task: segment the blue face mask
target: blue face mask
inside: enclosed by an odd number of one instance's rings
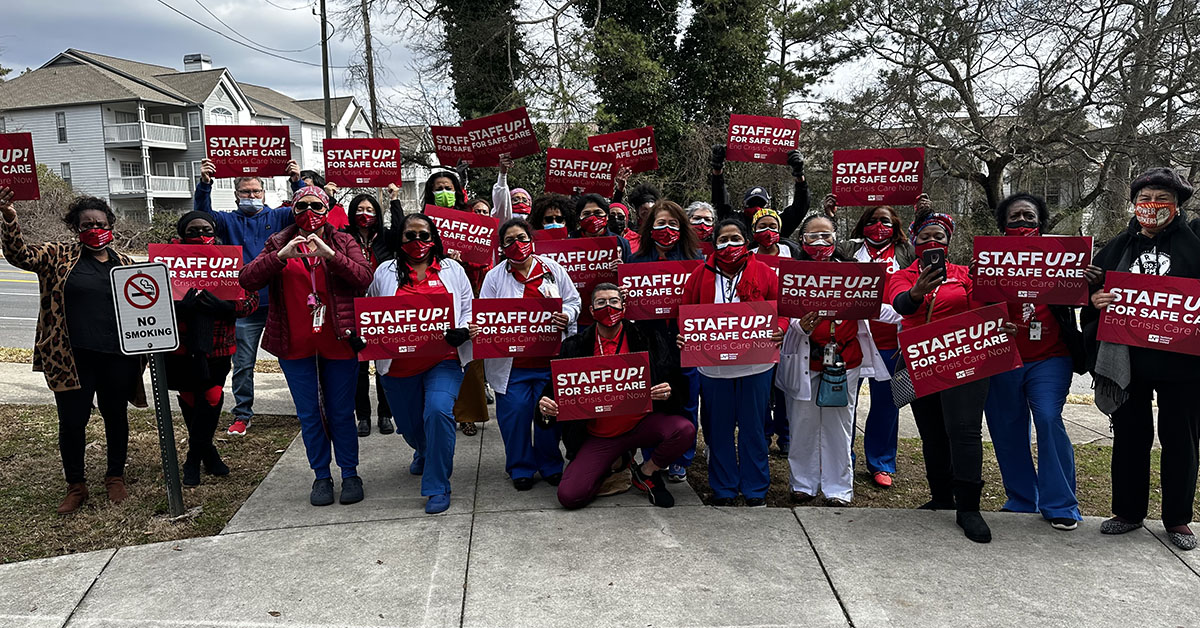
[[[264,204],[263,200],[255,198],[238,198],[238,211],[247,216],[252,216],[258,213],[264,208]]]
[[[546,229],[557,228],[564,228],[566,224],[558,223],[549,223],[544,225],[545,230]]]

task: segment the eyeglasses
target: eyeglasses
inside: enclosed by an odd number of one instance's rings
[[[560,215],[558,216],[545,216],[543,219],[543,224],[565,224],[565,217]]]
[[[260,197],[264,194],[264,190],[260,188],[256,189],[238,189],[236,193],[239,197],[246,198]]]
[[[413,241],[418,240],[428,242],[432,240],[432,234],[427,231],[418,231],[411,230],[403,232],[403,239],[406,241]]]
[[[580,216],[584,218],[594,216],[605,217],[605,212],[601,209],[589,209],[584,211]]]
[[[809,243],[814,243],[819,241],[832,242],[834,235],[832,232],[808,232],[803,234],[803,241]]]
[[[308,211],[313,211],[317,213],[324,213],[326,209],[325,203],[319,202],[305,202],[301,201],[293,204],[293,208],[299,212]]]
[[[867,221],[867,225],[877,224],[882,224],[888,226],[892,226],[892,221],[887,218],[872,218]]]
[[[598,298],[593,301],[593,308],[598,309],[607,306],[617,307],[618,308],[622,306],[622,301],[620,297],[613,297],[606,299],[602,298]]]
[[[697,225],[702,224],[711,226],[714,222],[712,218],[710,218],[695,216],[690,219],[690,224]]]
[[[211,236],[216,233],[212,227],[201,227],[199,228],[189,228],[185,231],[185,235],[189,237],[206,236]]]
[[[509,246],[515,242],[524,242],[526,243],[531,241],[527,234],[522,234],[515,237],[507,237],[503,239],[502,243],[505,247]]]
[[[78,231],[82,232],[91,229],[99,229],[110,230],[111,226],[106,222],[103,223],[99,222],[92,222],[88,223],[81,223],[78,227]]]

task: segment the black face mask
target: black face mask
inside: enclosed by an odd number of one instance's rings
[[[625,219],[612,216],[610,216],[608,220],[608,227],[610,231],[619,234],[624,233],[627,223]]]
[[[1027,221],[1014,221],[1007,224],[1007,228],[1013,229],[1024,228],[1035,229],[1039,228],[1039,224],[1037,222]]]

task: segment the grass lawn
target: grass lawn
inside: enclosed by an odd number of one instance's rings
[[[888,489],[877,488],[866,473],[861,435],[855,441],[856,460],[854,491],[851,507],[899,508],[912,509],[929,500],[920,439],[901,439],[898,446],[897,469],[893,486]],[[1077,495],[1083,515],[1111,517],[1111,485],[1110,474],[1111,446],[1084,444],[1075,446],[1077,477]],[[983,475],[985,482],[981,505],[983,511],[997,511],[1004,505],[1005,495],[991,442],[984,442]],[[767,497],[767,506],[790,507],[789,469],[786,458],[780,456],[772,445],[770,462],[771,484]],[[688,474],[690,484],[706,503],[712,494],[707,483],[707,463],[704,453],[704,444],[699,442],[697,454]],[[1159,485],[1159,469],[1160,449],[1152,451],[1152,463],[1149,519],[1161,518],[1161,491]],[[809,505],[821,505],[820,497]]]
[[[200,507],[200,512],[177,522],[168,521],[166,492],[162,477],[161,458],[153,412],[130,408],[130,443],[126,479],[131,497],[119,506],[109,503],[102,484],[105,467],[105,443],[102,417],[95,411],[87,429],[86,468],[90,498],[80,510],[65,517],[55,514],[66,488],[57,445],[57,417],[54,405],[0,405],[0,549],[0,563],[108,548],[217,534],[261,481],[299,431],[295,417],[256,415],[253,429],[244,437],[229,437],[219,430],[217,446],[233,473],[223,478],[204,475],[201,486],[183,491],[186,508]],[[186,451],[186,427],[177,415],[175,431],[180,459]],[[223,428],[230,419],[226,414],[219,423]]]
[[[0,347],[0,363],[17,363],[32,364],[32,350],[22,348]],[[282,373],[277,360],[256,360],[255,372],[260,373]]]

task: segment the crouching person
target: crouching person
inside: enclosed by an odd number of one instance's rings
[[[651,503],[664,508],[674,506],[674,498],[667,490],[663,470],[694,444],[695,426],[682,415],[689,382],[680,367],[678,351],[660,334],[649,333],[637,323],[624,320],[624,303],[617,285],[602,282],[594,289],[591,300],[591,312],[596,323],[563,341],[560,358],[570,358],[648,352],[651,373],[653,409],[650,413],[561,423],[563,438],[569,460],[558,488],[558,499],[563,506],[571,509],[584,507],[596,497],[602,484],[611,474],[623,472],[628,464],[634,485],[647,494]],[[552,383],[538,403],[539,414],[546,419],[558,416]],[[631,463],[633,450],[653,447],[653,457],[640,464]]]

